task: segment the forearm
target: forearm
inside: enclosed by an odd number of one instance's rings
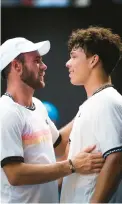
[[[109,157],[110,158],[107,158],[105,163],[98,177],[95,189],[95,191],[91,199],[91,203],[108,202],[111,196],[111,195],[116,187],[119,181],[119,178],[121,174],[121,163],[120,158],[119,158],[114,157],[113,159],[111,154]]]
[[[10,173],[8,170],[7,172],[9,180],[9,182],[13,185],[25,185],[38,184],[45,183],[51,181],[53,181],[61,177],[67,176],[67,175],[71,174],[71,171],[69,167],[69,162],[67,161],[63,161],[65,162],[58,162],[54,164],[45,165],[35,164],[27,164],[23,163],[17,164],[13,164],[7,165],[10,170]],[[4,167],[4,171],[6,172],[6,167]]]
[[[74,157],[70,160],[61,161],[54,164],[46,164],[48,165],[42,164],[34,164],[20,163],[12,162],[14,163],[9,163],[3,166],[3,169],[8,179],[8,180],[11,185],[21,185],[38,184],[45,183],[47,182],[56,180],[62,177],[67,176],[74,172],[84,174],[92,173],[96,173],[100,171],[101,167],[102,166],[103,166],[104,159],[102,158],[100,153],[92,154],[87,152],[93,151],[92,150],[94,149],[94,145],[92,148],[88,148],[86,152],[80,152]]]

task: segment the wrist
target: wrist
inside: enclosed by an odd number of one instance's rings
[[[71,159],[67,159],[67,160],[61,162],[57,162],[57,164],[61,164],[60,165],[59,169],[60,167],[60,171],[63,171],[65,175],[69,175],[76,172],[76,167],[75,169],[74,163]]]
[[[76,171],[75,167],[71,159],[68,160],[69,164],[69,167],[72,173],[75,173]]]

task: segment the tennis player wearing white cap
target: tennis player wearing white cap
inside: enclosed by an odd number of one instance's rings
[[[50,42],[48,41],[34,43],[24,38],[14,38],[8,40],[2,44],[0,48],[1,64],[0,69],[2,72],[2,76],[7,79],[7,90],[0,100],[0,114],[1,136],[1,175],[2,179],[1,186],[1,203],[55,203],[59,202],[58,197],[58,190],[57,179],[71,174],[75,171],[78,173],[86,173],[99,172],[104,163],[100,153],[94,154],[88,153],[93,150],[95,146],[88,147],[85,152],[80,153],[71,159],[56,163],[54,149],[57,155],[63,154],[68,140],[68,136],[71,128],[71,123],[62,129],[61,130],[61,136],[53,123],[49,118],[45,108],[39,99],[33,98],[34,90],[45,86],[44,77],[47,66],[43,63],[42,58],[50,49]]]

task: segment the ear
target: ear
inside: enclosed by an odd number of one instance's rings
[[[12,66],[16,72],[21,73],[22,71],[22,63],[15,59],[15,60],[12,61]]]
[[[98,55],[96,54],[92,56],[90,60],[90,67],[93,68],[96,66],[100,59]]]

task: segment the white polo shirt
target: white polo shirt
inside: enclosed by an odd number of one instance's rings
[[[113,87],[109,87],[92,96],[81,105],[75,119],[72,131],[70,137],[71,141],[70,146],[68,158],[71,158],[90,145],[96,144],[96,148],[95,151],[101,151],[105,158],[106,157],[113,152],[122,151],[122,97]],[[74,173],[74,174],[68,176],[64,178],[62,187],[61,198],[61,203],[88,203],[94,191],[97,177],[99,175],[95,173],[87,175],[82,175]],[[122,188],[122,182],[121,184],[121,190]]]
[[[36,109],[32,111],[16,103],[10,98],[4,95],[0,99],[0,113],[1,135],[1,165],[2,167],[8,163],[12,161],[19,161],[24,162],[30,164],[51,164],[56,162],[54,152],[53,145],[56,141],[59,136],[59,134],[55,126],[49,118],[46,110],[43,104],[38,99],[34,98],[32,99],[36,106]],[[57,181],[50,182],[43,184],[32,185],[14,186],[10,185],[7,178],[5,173],[1,167],[1,203],[55,203],[59,202],[58,199],[58,186]]]

